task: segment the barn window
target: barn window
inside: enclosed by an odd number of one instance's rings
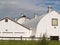
[[[14,32],[17,34],[24,34],[24,32]]]
[[[11,33],[12,34],[14,32],[1,32],[4,33],[9,33],[7,34]]]
[[[8,19],[6,17],[5,22],[8,22]]]
[[[50,39],[53,40],[59,40],[59,36],[50,36]]]
[[[58,19],[54,18],[52,20],[52,26],[58,26]]]

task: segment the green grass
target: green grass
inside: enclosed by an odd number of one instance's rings
[[[26,41],[20,41],[22,40],[18,41],[20,40],[0,40],[0,45],[42,45],[40,43],[40,41],[33,41],[35,40],[29,41],[24,40]],[[60,41],[47,41],[48,43],[48,45],[60,45]],[[40,44],[38,44],[38,43],[39,43]]]
[[[60,41],[49,41],[49,45],[60,45]]]

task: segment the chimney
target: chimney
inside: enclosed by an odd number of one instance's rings
[[[52,6],[48,6],[48,12],[49,14],[52,10]]]
[[[39,16],[38,15],[37,13],[34,13],[34,17],[35,19]]]

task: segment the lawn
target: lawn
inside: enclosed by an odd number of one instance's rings
[[[16,40],[0,40],[0,45],[41,45],[40,42],[41,41],[37,41],[33,40],[28,41],[24,40],[26,41]],[[60,41],[47,41],[47,45],[60,45]],[[43,43],[43,45],[44,45],[44,44]]]

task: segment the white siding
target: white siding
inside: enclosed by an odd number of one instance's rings
[[[60,16],[57,12],[53,11],[50,13],[49,13],[42,18],[38,24],[36,33],[36,37],[39,37],[43,35],[44,34],[46,34],[47,37],[54,36],[59,36],[60,38]],[[52,26],[52,18],[57,18],[58,20],[58,26]],[[54,28],[55,27],[57,28]]]
[[[4,20],[0,21],[0,30],[1,34],[0,32],[0,37],[21,37],[19,36],[26,37],[30,37],[31,33],[31,30],[28,29],[14,22],[9,19],[8,18],[8,22],[5,22],[5,18]],[[12,32],[14,33],[2,33],[4,32]],[[6,31],[6,30],[7,30],[8,31]],[[18,33],[15,33],[16,32]]]

